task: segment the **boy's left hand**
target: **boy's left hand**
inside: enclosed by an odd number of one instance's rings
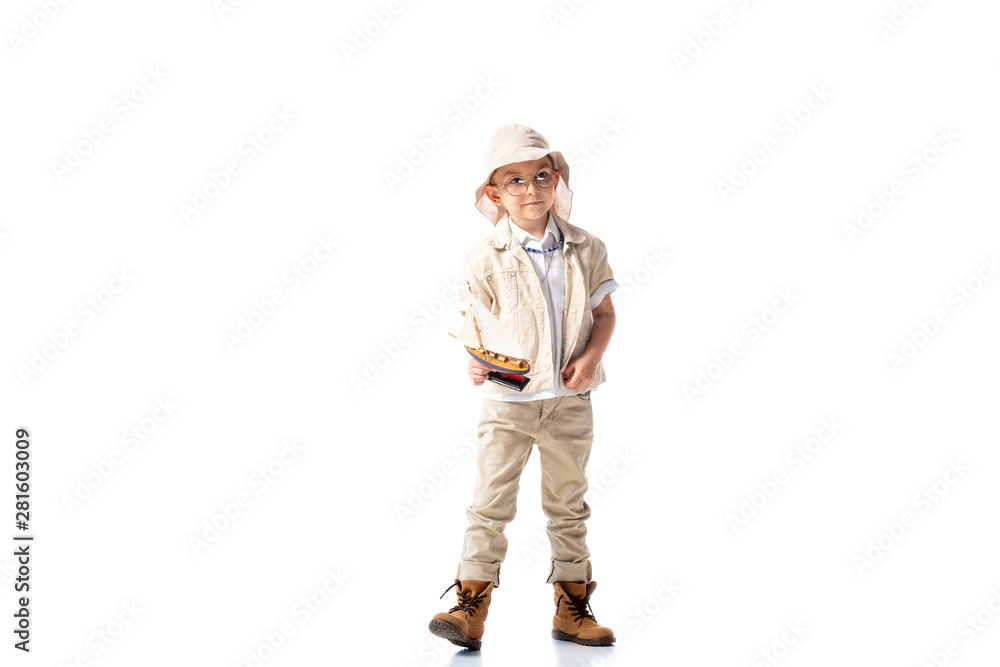
[[[580,391],[584,390],[591,385],[595,377],[598,362],[592,359],[585,354],[581,355],[571,360],[563,374],[563,378],[567,388],[573,391]]]

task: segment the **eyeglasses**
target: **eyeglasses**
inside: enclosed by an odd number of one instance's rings
[[[543,188],[549,188],[554,184],[558,171],[550,167],[544,167],[534,174],[534,180],[538,187]],[[527,181],[521,175],[516,175],[507,179],[504,185],[505,190],[512,196],[519,196],[524,194],[527,190]]]

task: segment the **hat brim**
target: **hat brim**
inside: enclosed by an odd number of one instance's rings
[[[489,184],[490,177],[498,168],[515,163],[536,160],[547,155],[551,156],[555,168],[559,173],[559,181],[556,186],[555,198],[553,208],[558,216],[564,220],[568,220],[572,203],[573,194],[569,187],[569,181],[570,171],[569,166],[561,152],[538,147],[520,147],[499,158],[489,171],[486,177],[476,190],[475,195],[477,209],[495,225],[503,215],[503,206],[498,207],[485,193],[485,186]]]

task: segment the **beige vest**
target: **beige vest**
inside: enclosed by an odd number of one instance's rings
[[[563,311],[563,344],[561,366],[558,373],[552,372],[552,328],[540,280],[528,255],[514,236],[505,217],[496,224],[493,233],[474,247],[465,257],[459,276],[459,293],[463,294],[468,282],[474,294],[517,339],[526,358],[532,360],[526,392],[557,386],[564,389],[563,372],[570,362],[582,353],[589,342],[593,326],[593,320],[590,298],[602,284],[614,278],[607,260],[607,248],[600,239],[562,219],[554,211],[550,211],[557,226],[564,235],[563,251],[566,265],[566,280],[565,307]],[[499,394],[519,392],[487,380],[482,387],[485,393]],[[599,362],[590,390],[606,381],[603,365]]]

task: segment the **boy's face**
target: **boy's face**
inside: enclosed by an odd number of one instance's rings
[[[555,179],[550,187],[542,188],[535,180],[544,176],[546,172],[554,172],[550,156],[546,155],[536,160],[514,163],[503,166],[495,171],[492,178],[493,185],[487,184],[483,190],[492,201],[506,208],[515,224],[534,227],[536,222],[541,218],[543,227],[547,219],[549,210],[554,203],[556,187],[561,176],[555,171]],[[520,195],[511,195],[504,184],[513,189],[518,183],[527,185],[526,191]]]

